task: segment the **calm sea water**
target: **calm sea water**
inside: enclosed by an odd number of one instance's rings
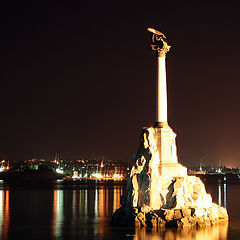
[[[113,212],[120,207],[120,197],[124,190],[124,186],[74,185],[65,185],[60,182],[56,182],[45,186],[37,186],[7,185],[0,181],[0,239],[32,239],[36,240],[41,239],[47,240],[70,239],[102,239],[155,240],[172,239],[176,240],[189,239],[205,240],[230,239],[240,239],[240,184],[229,184],[218,182],[206,185],[207,192],[211,193],[213,200],[220,205],[227,208],[230,218],[229,224],[223,224],[203,229],[187,231],[187,230],[178,231],[173,229],[171,230],[150,230],[111,226],[109,223]]]

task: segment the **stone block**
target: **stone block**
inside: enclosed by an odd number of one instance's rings
[[[158,219],[158,226],[163,227],[166,225],[166,221],[159,217],[158,217],[157,221]]]
[[[151,223],[152,227],[157,227],[158,225],[158,219],[156,218],[152,218]]]
[[[145,221],[145,214],[141,212],[140,213],[139,212],[137,216],[139,220],[144,221]]]
[[[196,219],[195,218],[191,216],[192,217],[188,217],[189,222],[191,226],[196,226]]]
[[[166,221],[172,221],[174,218],[174,209],[166,209],[164,214],[165,216]]]
[[[202,208],[195,208],[195,211],[194,216],[202,218],[205,212],[206,211]]]
[[[195,220],[196,222],[196,226],[200,228],[205,227],[205,225],[204,221],[202,217],[197,217],[196,215]]]
[[[139,210],[138,212],[138,208],[133,208],[133,212],[136,214],[138,214]]]
[[[218,210],[218,215],[220,220],[228,220],[228,216],[227,211],[225,208],[221,207],[219,207]]]
[[[144,204],[141,208],[141,212],[147,213],[151,211],[152,209],[148,206]]]
[[[204,220],[204,222],[206,226],[210,226],[211,225],[211,221],[210,221],[209,217],[205,217]]]
[[[187,217],[183,217],[185,218],[180,219],[179,224],[178,223],[179,227],[184,227],[182,228],[186,227],[190,227],[191,226]]]
[[[184,218],[187,218],[191,216],[191,209],[189,208],[183,208],[182,210],[182,214]]]
[[[181,209],[174,209],[174,220],[175,220],[183,218],[181,211]]]
[[[135,219],[135,225],[137,221],[137,225],[139,225],[139,222],[141,226],[146,226],[146,223],[145,214],[141,212],[139,213],[138,214]]]
[[[135,220],[135,226],[138,227],[142,227],[142,223],[138,218],[136,215]]]

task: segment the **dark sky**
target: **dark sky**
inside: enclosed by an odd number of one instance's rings
[[[152,1],[124,3],[123,1],[26,1],[1,2],[0,19],[1,36],[0,41],[0,91],[0,158],[23,160],[37,157],[52,158],[57,151],[64,158],[74,159],[93,154],[97,156],[103,155],[107,158],[131,161],[131,155],[137,151],[140,131],[143,126],[151,126],[155,120],[155,56],[150,47],[151,34],[146,31],[147,27],[153,27],[163,32],[167,37],[171,50],[167,55],[167,64],[169,124],[177,134],[178,153],[180,162],[189,167],[198,165],[201,157],[205,164],[221,160],[226,166],[240,166],[240,84],[239,80],[240,72],[240,18],[238,6],[225,1],[212,3],[203,1],[188,3],[180,0],[178,5],[172,1]]]

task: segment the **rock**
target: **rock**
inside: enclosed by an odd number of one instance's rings
[[[175,139],[175,135],[169,127],[157,128],[143,128],[140,138],[140,146],[137,153],[133,158],[134,164],[132,168],[130,176],[127,183],[126,193],[121,197],[120,202],[122,207],[113,213],[112,224],[126,224],[130,225],[135,222],[135,226],[162,227],[202,227],[222,221],[228,220],[228,215],[226,209],[219,206],[212,202],[211,195],[206,193],[205,187],[202,181],[197,177],[184,174],[185,168],[177,162]],[[169,156],[169,162],[160,160],[160,156],[167,161]],[[172,156],[169,151],[169,149],[172,149]],[[158,152],[161,147],[163,152]]]
[[[210,226],[211,225],[211,221],[210,221],[209,217],[204,217],[203,219],[206,226]]]
[[[183,218],[182,214],[180,209],[174,209],[174,220],[180,219]]]
[[[143,226],[142,223],[136,215],[135,220],[135,227],[142,227]]]
[[[139,212],[135,218],[135,225],[140,225],[142,228],[142,226],[146,226],[146,224],[145,213],[140,212],[140,214]]]
[[[204,214],[205,210],[202,208],[195,208],[195,211],[194,216],[202,218]]]
[[[205,225],[204,221],[202,217],[197,217],[196,215],[195,220],[196,224],[195,222],[196,226],[196,227],[203,228],[201,227],[205,227]]]
[[[141,212],[140,213],[139,212],[137,216],[141,221],[145,221],[145,214]]]
[[[191,209],[189,208],[183,208],[181,209],[182,211],[183,218],[187,218],[191,216]]]
[[[164,214],[165,216],[165,220],[168,222],[173,220],[174,218],[174,209],[166,209]]]
[[[188,219],[189,218],[181,218],[181,219],[177,221],[178,228],[180,228],[189,227],[190,225]]]
[[[227,211],[225,208],[221,207],[220,208],[219,206],[218,211],[219,220],[228,220],[228,216]]]
[[[196,219],[195,218],[191,216],[192,217],[188,217],[189,224],[192,226],[196,226]]]
[[[166,221],[159,217],[157,218],[158,222],[158,226],[161,227],[165,227],[166,223]]]
[[[152,209],[148,206],[144,204],[141,208],[141,212],[147,213],[151,211]]]
[[[212,224],[214,224],[218,222],[218,216],[219,218],[218,209],[218,205],[217,205],[213,203],[212,205],[213,206],[209,208],[209,218]]]
[[[126,195],[122,195],[120,198],[120,204],[123,206],[127,205],[126,204]]]

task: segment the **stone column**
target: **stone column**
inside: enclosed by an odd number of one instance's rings
[[[163,51],[159,51],[158,53],[157,51],[157,77],[156,96],[156,125],[166,125],[167,123],[167,88],[166,77],[166,73],[165,58],[166,60],[165,54]]]
[[[151,48],[156,52],[157,58],[157,76],[156,97],[156,119],[155,126],[160,127],[168,126],[167,119],[167,92],[166,71],[166,53],[170,50],[170,46],[166,43],[164,39],[166,39],[165,35],[158,31],[154,29],[148,27],[148,31],[153,32]]]

